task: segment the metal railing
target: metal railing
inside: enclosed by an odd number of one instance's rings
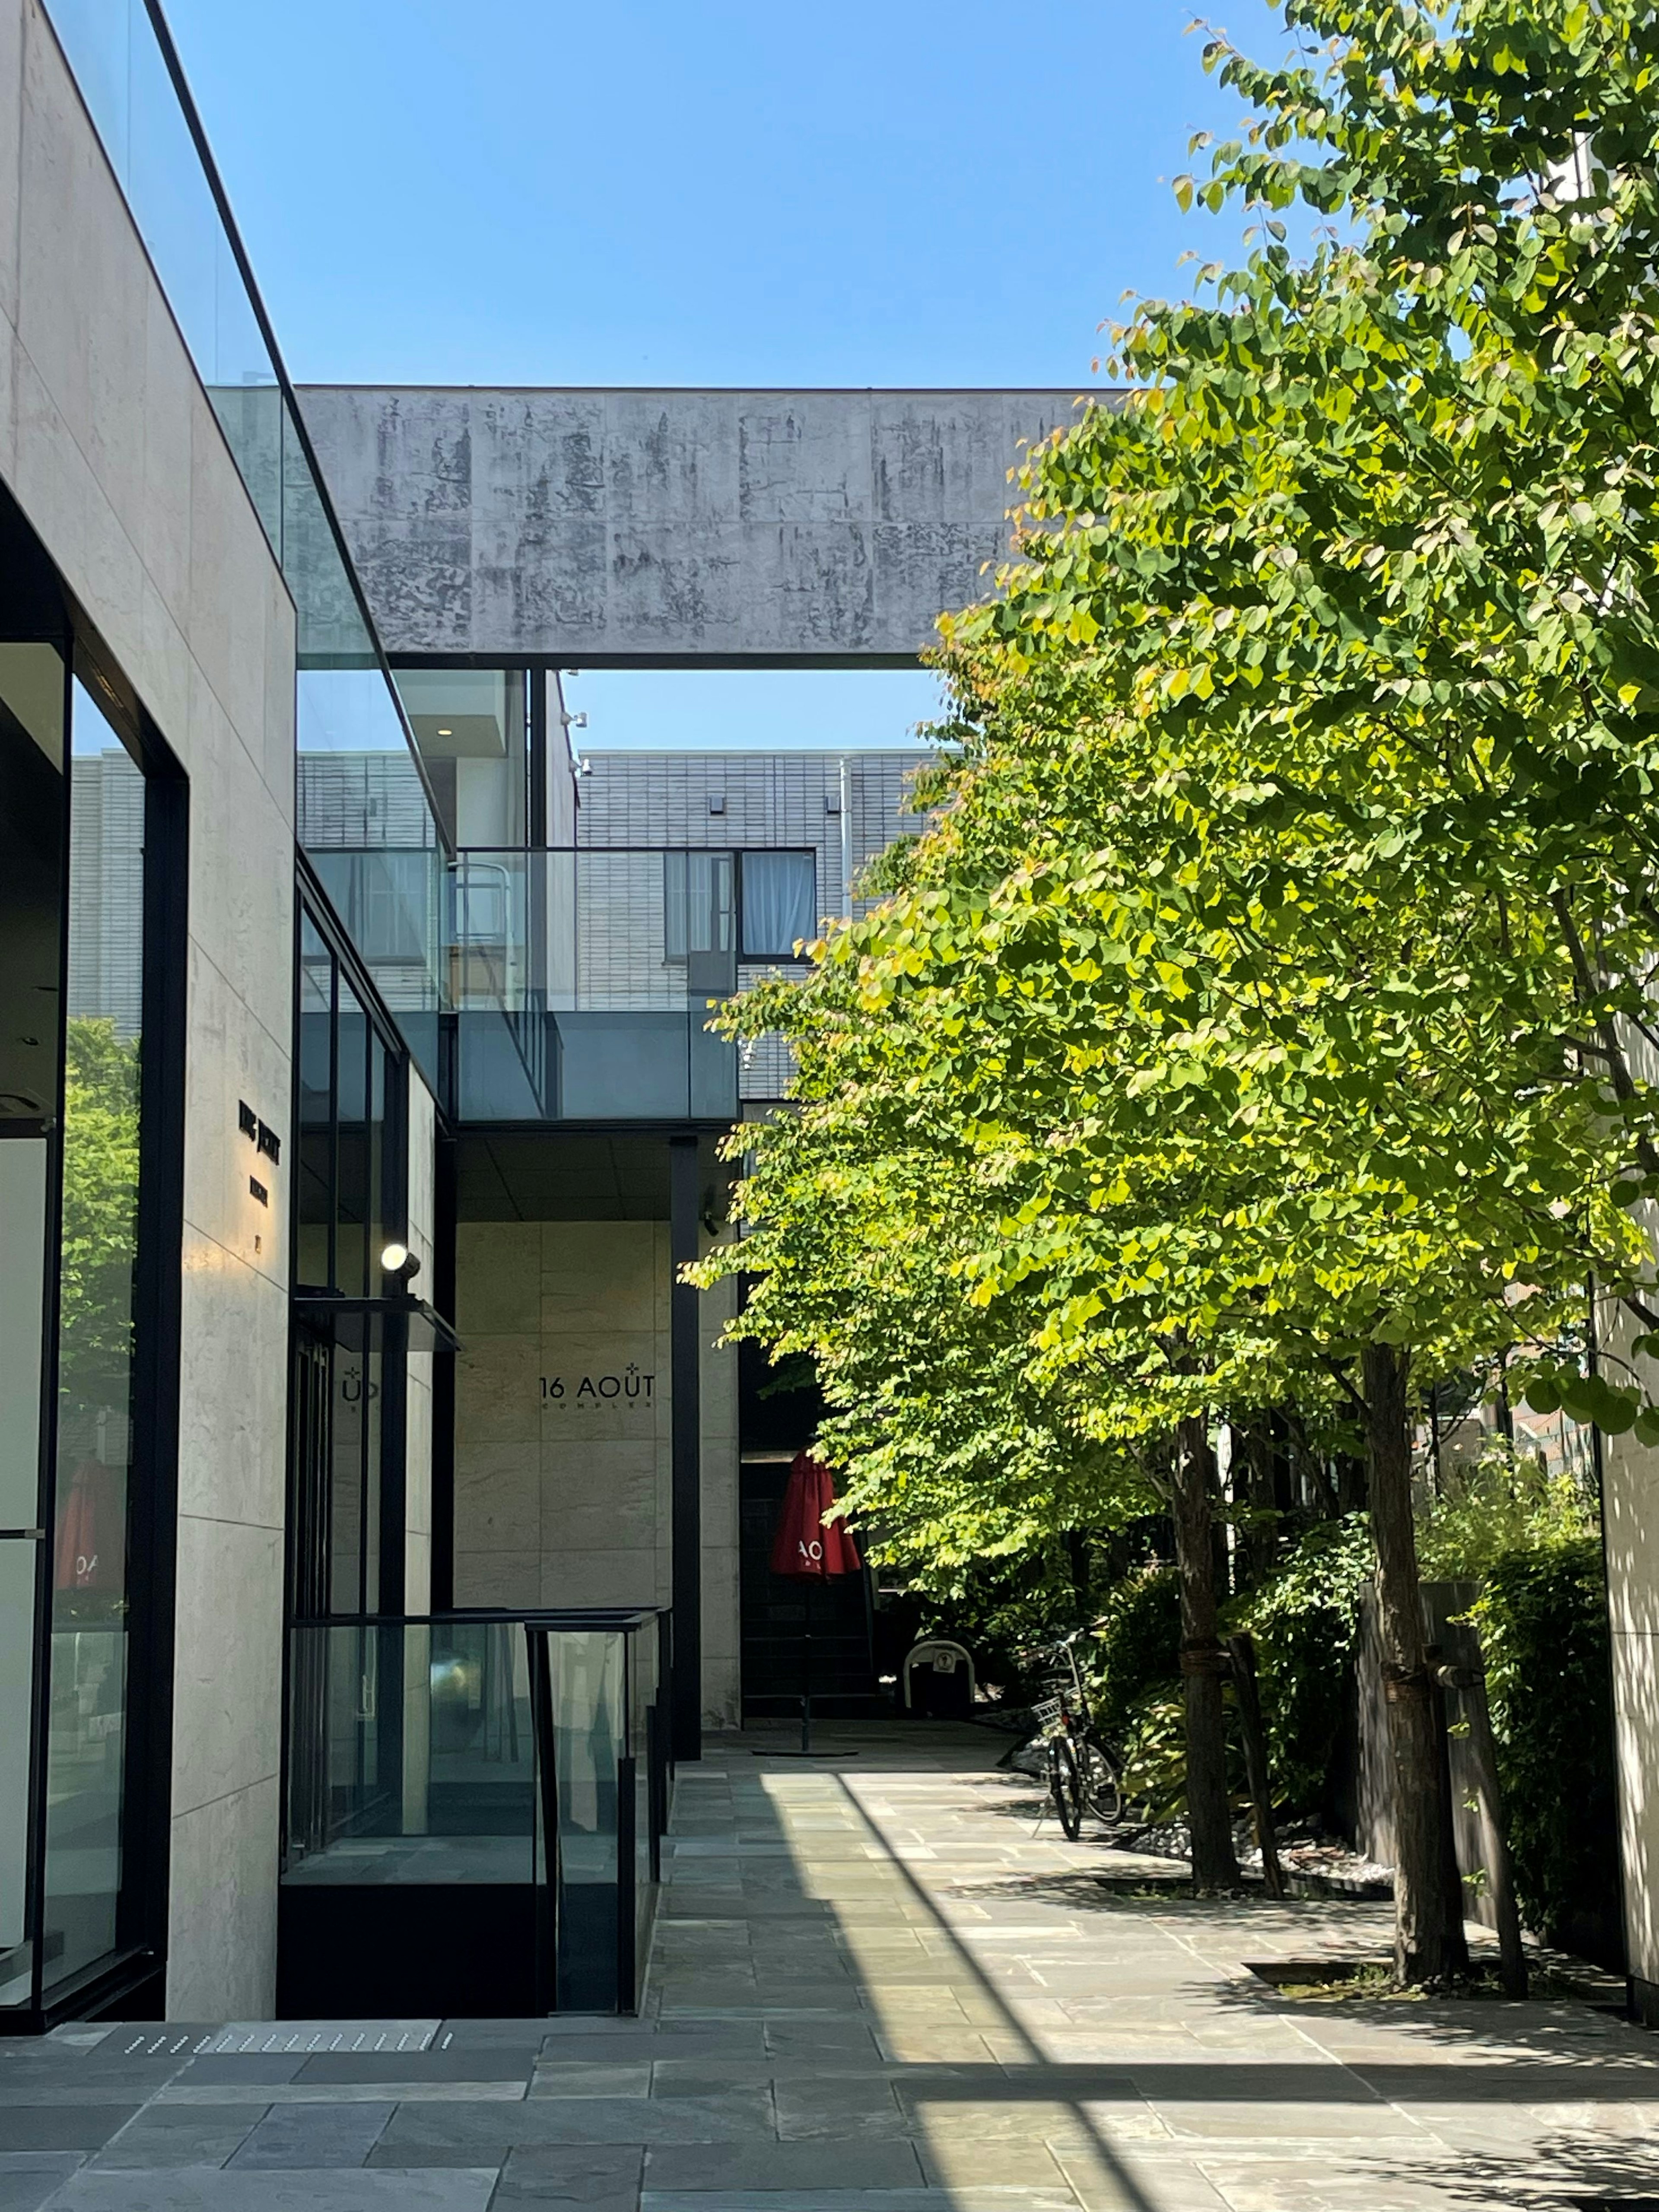
[[[733,891],[735,853],[665,847],[462,850],[452,858],[426,848],[374,844],[312,851],[311,860],[383,998],[450,1113],[467,1121],[732,1121],[746,1101],[778,1098],[790,1072],[786,1051],[738,1048],[709,1031],[712,1009],[777,964],[773,956],[745,954]]]

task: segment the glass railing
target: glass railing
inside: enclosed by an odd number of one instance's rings
[[[296,607],[299,669],[297,737],[301,755],[348,756],[356,764],[362,807],[343,824],[391,823],[400,842],[441,844],[436,813],[363,596],[355,576],[162,15],[150,0],[45,0],[48,15]],[[342,836],[332,818],[308,819],[303,774],[300,791],[300,843],[374,842],[370,835]]]
[[[428,849],[370,847],[313,853],[313,862],[381,994],[452,1114],[468,1121],[732,1121],[744,1099],[781,1096],[787,1063],[738,1049],[708,1030],[711,1010],[771,963],[740,959],[731,893],[732,854],[660,848],[463,851],[452,860]]]
[[[285,1857],[282,1879],[279,2003],[284,2014],[313,2017],[441,2014],[523,2017],[557,2010],[632,2012],[636,2007],[656,1895],[669,1798],[666,1613],[598,1610],[515,1615],[475,1613],[302,1622],[290,1630]]]

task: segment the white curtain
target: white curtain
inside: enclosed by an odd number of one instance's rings
[[[813,854],[805,852],[766,853],[745,852],[741,858],[742,952],[746,958],[789,958],[798,940],[812,939],[817,933],[814,908],[815,872]]]

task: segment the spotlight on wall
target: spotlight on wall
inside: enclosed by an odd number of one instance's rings
[[[398,1278],[405,1287],[420,1269],[420,1261],[403,1243],[394,1241],[384,1245],[380,1256],[382,1271],[386,1276]]]

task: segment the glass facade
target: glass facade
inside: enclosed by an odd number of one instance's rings
[[[399,669],[393,673],[451,846],[498,848],[526,844],[530,831],[529,672],[520,668],[497,669]]]
[[[96,694],[93,673],[74,676],[66,643],[0,642],[0,2005],[38,2014],[79,1981],[139,1956],[156,1936],[156,1891],[147,1883],[143,1835],[167,1776],[135,1750],[134,1704],[168,1630],[156,1613],[155,1574],[172,1533],[146,1391],[168,1321],[142,1293],[145,1193],[159,1156],[146,1012],[182,951],[167,927],[149,942],[155,788]]]
[[[117,1947],[121,1897],[129,1686],[127,1531],[133,1460],[135,1315],[141,1139],[144,778],[88,692],[73,685],[64,1070],[61,1149],[61,1249],[45,1890],[43,1980],[48,1987]]]
[[[295,599],[298,622],[299,827],[301,844],[441,842],[430,793],[364,602],[310,454],[295,400],[190,108],[166,33],[144,0],[46,0],[49,16],[253,505]],[[319,777],[307,773],[313,760],[325,763]]]
[[[374,1612],[389,1595],[401,1603],[404,1548],[402,1407],[408,1343],[376,1310],[386,1288],[380,1257],[390,1238],[405,1234],[404,1190],[408,1069],[400,1048],[369,1008],[345,963],[302,905],[300,921],[299,1192],[295,1229],[295,1335],[290,1401],[290,1591],[301,1616]]]
[[[42,1443],[48,1432],[43,1382],[51,1324],[48,1279],[56,1181],[53,1136],[58,1088],[67,672],[64,654],[49,644],[0,644],[0,1246],[7,1262],[0,1273],[0,2006],[26,2008],[34,2001],[38,1890],[31,1845],[36,1770],[34,1754],[43,1656],[40,1622],[44,1546]]]

